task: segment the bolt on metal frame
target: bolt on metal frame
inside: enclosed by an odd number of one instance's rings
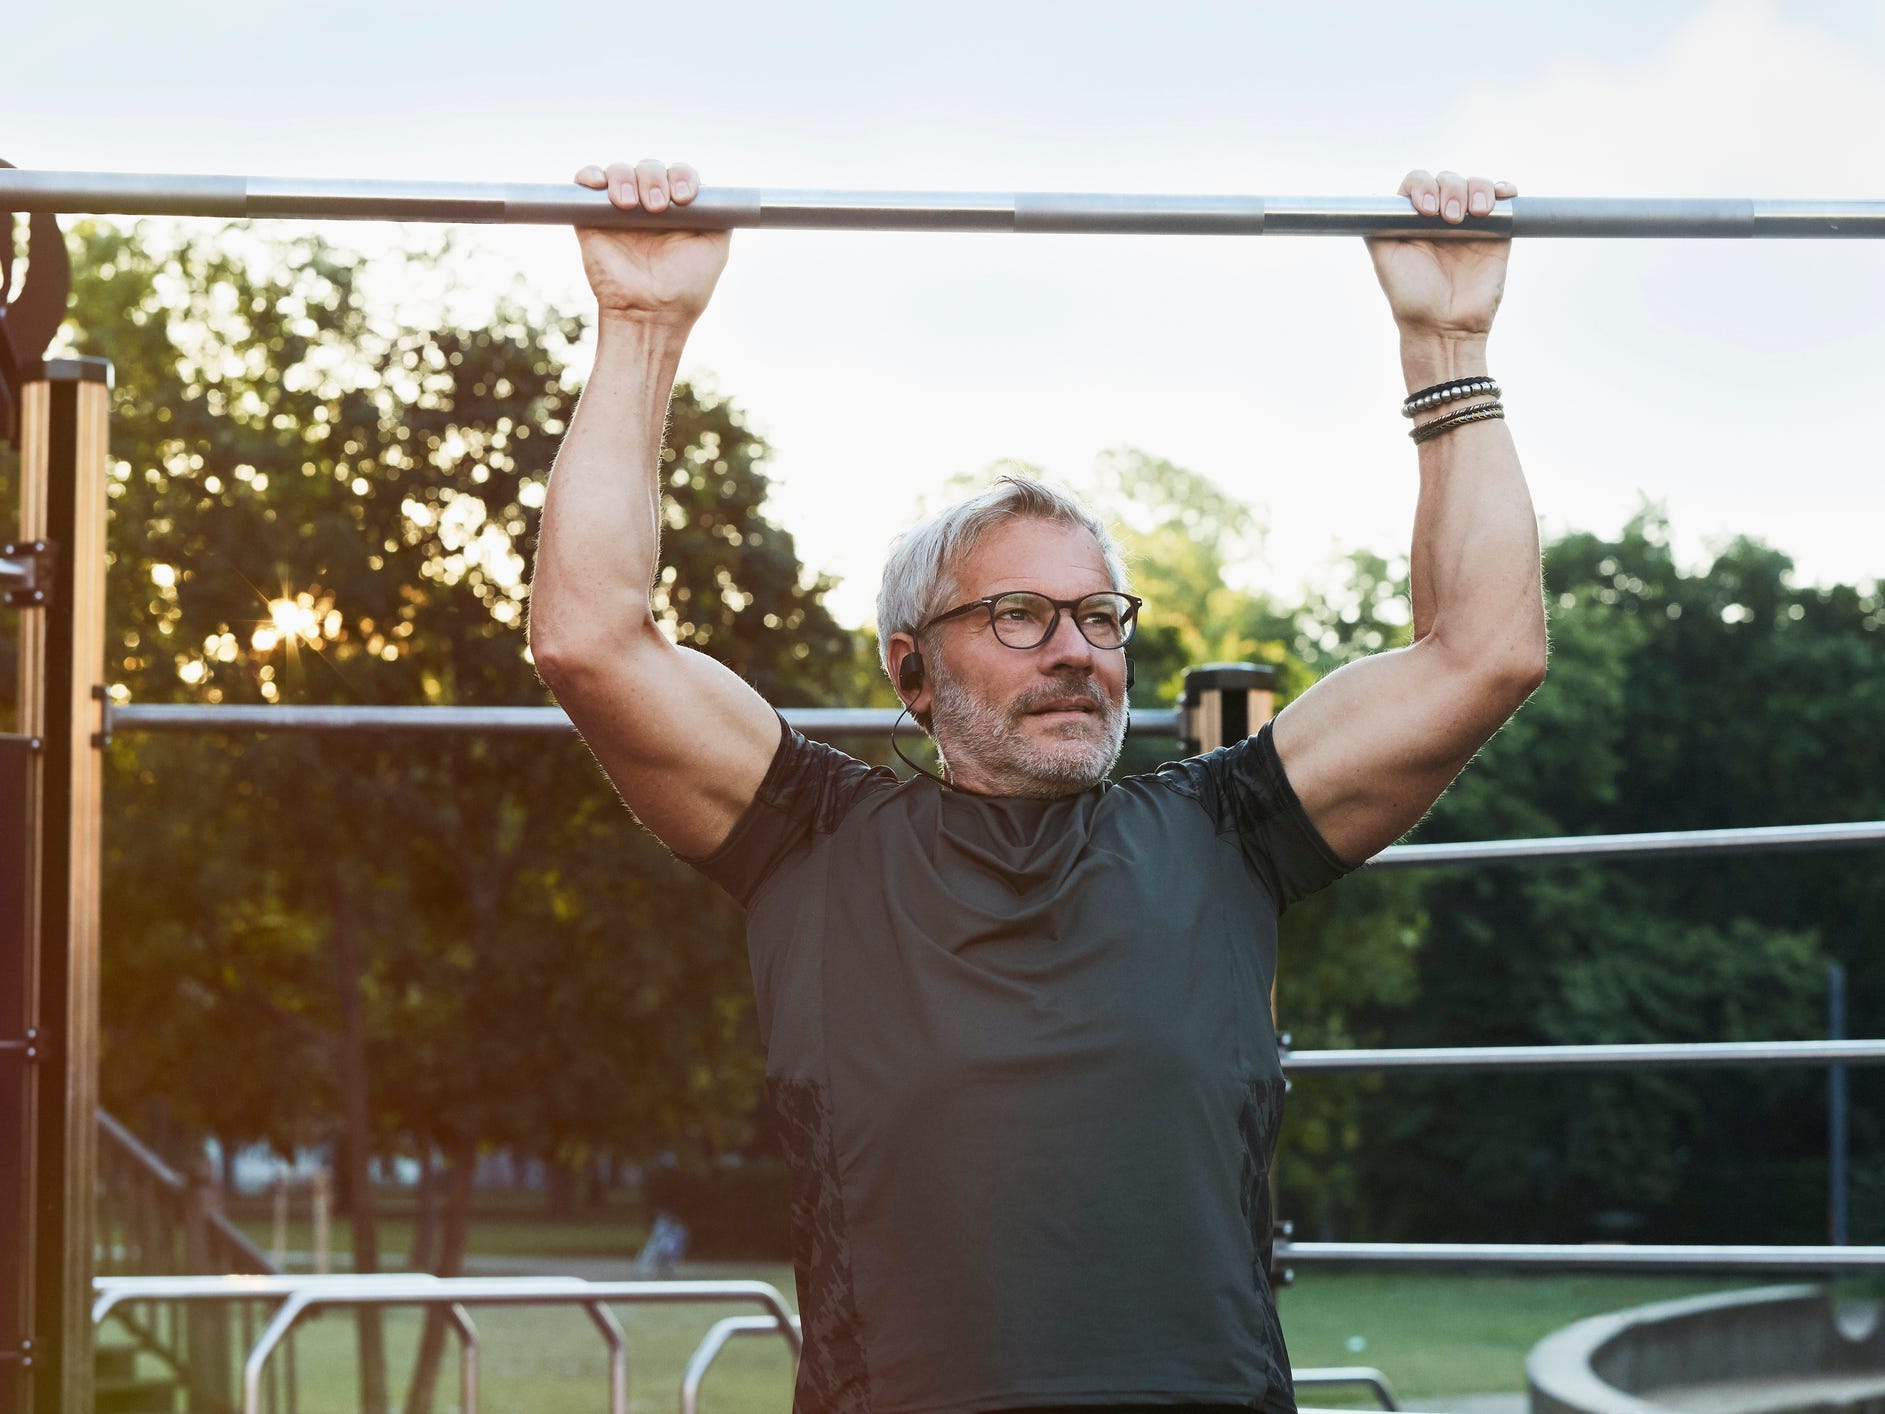
[[[1885,238],[1885,201],[1722,198],[1513,198],[1456,226],[1413,215],[1405,198],[1385,196],[1303,196],[784,190],[706,185],[691,203],[655,212],[616,209],[605,193],[570,184],[516,184],[56,171],[0,170],[0,211],[258,219],[364,220],[730,230],[740,228],[997,232],[1049,234],[1144,234],[1620,238]]]

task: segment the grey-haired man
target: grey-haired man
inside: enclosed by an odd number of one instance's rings
[[[937,740],[945,777],[904,782],[795,733],[735,674],[663,637],[648,604],[657,565],[661,428],[683,345],[727,258],[725,233],[578,233],[600,320],[597,362],[552,477],[533,591],[531,641],[539,668],[642,823],[745,905],[770,1098],[793,1174],[794,1259],[805,1339],[794,1414],[980,1414],[1027,1409],[1294,1410],[1286,1354],[1270,1288],[1267,1174],[1281,1113],[1282,1079],[1269,1008],[1279,912],[1401,836],[1544,677],[1546,646],[1534,515],[1510,436],[1476,377],[1504,283],[1505,242],[1378,241],[1368,247],[1397,324],[1409,392],[1447,385],[1416,410],[1421,486],[1411,557],[1414,644],[1331,673],[1248,741],[1109,785],[1124,730],[1125,653],[1140,608],[1102,522],[1058,491],[1016,477],[910,531],[893,547],[878,608],[884,664],[901,697]],[[646,162],[578,173],[623,207],[691,201],[700,188],[692,167]],[[1414,171],[1399,188],[1417,210],[1455,222],[1514,192],[1510,185]]]

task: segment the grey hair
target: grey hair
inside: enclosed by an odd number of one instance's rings
[[[876,603],[881,662],[889,673],[889,639],[898,632],[913,635],[926,619],[950,606],[943,601],[956,592],[955,569],[987,532],[1013,519],[1033,519],[1084,529],[1096,539],[1114,589],[1130,590],[1123,553],[1105,523],[1074,495],[1028,476],[1007,474],[982,493],[944,509],[899,535],[891,544]]]

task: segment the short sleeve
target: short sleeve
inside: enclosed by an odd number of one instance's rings
[[[870,784],[896,784],[895,774],[882,767],[873,768],[826,744],[807,739],[781,718],[781,741],[759,789],[722,844],[707,856],[678,856],[729,893],[742,907],[749,906],[768,878],[789,855],[816,834],[830,833]]]
[[[1155,776],[1199,801],[1221,834],[1234,834],[1247,865],[1256,873],[1281,910],[1328,885],[1359,866],[1343,862],[1327,844],[1308,817],[1289,782],[1272,740],[1272,724],[1266,722],[1255,735],[1209,753],[1160,767]]]

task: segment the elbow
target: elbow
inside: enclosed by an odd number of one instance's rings
[[[540,678],[555,692],[558,680],[566,678],[580,655],[573,647],[568,633],[555,630],[532,605],[527,631],[527,643],[531,661]]]
[[[1473,698],[1490,710],[1496,709],[1502,719],[1515,713],[1544,682],[1547,674],[1547,649],[1542,627],[1536,635],[1524,635],[1508,641],[1482,644],[1470,652],[1455,648],[1451,655],[1454,672]]]
[[[1510,702],[1512,711],[1516,711],[1546,680],[1548,668],[1547,646],[1542,630],[1534,642],[1518,645],[1499,657],[1487,671],[1494,690]]]
[[[583,681],[608,665],[633,655],[653,638],[661,637],[651,614],[642,614],[640,622],[614,623],[602,629],[586,626],[559,625],[553,618],[532,615],[527,638],[531,660],[541,680],[558,697],[580,691]]]
[[[558,640],[542,638],[533,633],[529,639],[529,651],[532,664],[540,679],[555,695],[559,690],[559,683],[567,681],[573,660],[567,649]]]

